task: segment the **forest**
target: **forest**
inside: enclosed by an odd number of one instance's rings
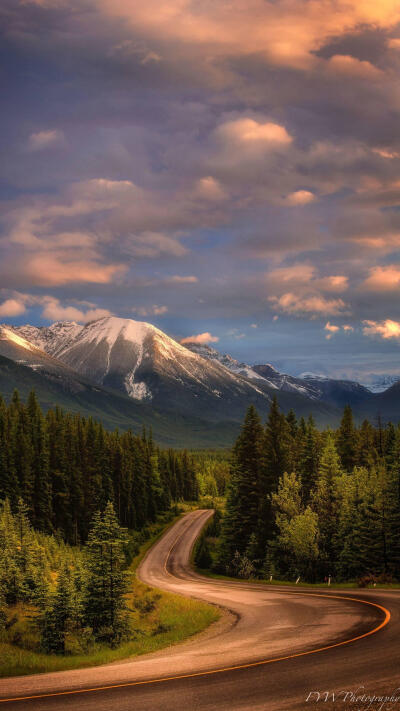
[[[151,433],[109,432],[92,419],[65,413],[58,407],[44,415],[33,391],[24,405],[16,391],[9,404],[0,398],[0,631],[5,639],[47,653],[83,652],[98,642],[116,646],[133,633],[126,599],[129,583],[127,569],[139,546],[147,538],[147,529],[163,515],[165,521],[173,517],[175,501],[197,501],[200,493],[211,496],[224,489],[227,473],[227,464],[199,453],[197,457],[185,451],[161,450],[154,444]]]
[[[195,452],[159,449],[149,432],[110,432],[93,419],[55,409],[43,413],[33,391],[24,404],[16,391],[8,405],[0,397],[0,641],[53,655],[84,654],[98,644],[115,648],[136,633],[132,626],[137,610],[144,616],[155,608],[151,598],[134,599],[129,565],[148,535],[148,528],[162,519],[164,527],[178,512],[179,501],[217,509],[213,520],[196,545],[195,560],[199,567],[233,577],[312,582],[328,581],[388,582],[400,580],[400,427],[380,422],[355,425],[350,407],[345,408],[339,429],[319,431],[312,418],[298,420],[292,411],[285,415],[273,399],[265,426],[254,407],[249,407],[233,451]]]
[[[338,430],[318,431],[312,419],[297,421],[294,412],[283,415],[274,399],[265,427],[254,407],[250,407],[232,453],[229,485],[224,516],[222,521],[218,549],[214,552],[212,568],[217,572],[245,578],[254,577],[315,582],[357,580],[361,586],[376,581],[387,582],[400,579],[400,427],[389,423],[384,426],[379,418],[375,425],[365,420],[358,428],[354,423],[351,408],[346,406]],[[207,559],[209,554],[203,541],[199,555]]]

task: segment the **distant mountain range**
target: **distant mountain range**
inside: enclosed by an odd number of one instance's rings
[[[400,420],[400,382],[396,382],[383,391],[374,392],[357,382],[331,379],[308,373],[298,378],[278,372],[271,364],[247,365],[210,347],[193,343],[180,344],[149,323],[107,316],[83,326],[73,322],[57,322],[49,327],[0,325],[0,390],[7,398],[16,386],[24,397],[33,386],[45,408],[58,404],[71,410],[94,415],[109,427],[138,429],[142,424],[153,427],[155,437],[163,444],[190,446],[220,446],[232,442],[249,404],[253,403],[265,418],[272,398],[275,394],[285,412],[293,407],[298,417],[312,414],[320,426],[338,423],[344,404],[351,404],[357,418],[381,416],[385,419]]]

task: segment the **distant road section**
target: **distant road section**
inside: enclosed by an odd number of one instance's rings
[[[213,512],[202,510],[189,513],[177,522],[149,551],[137,572],[141,580],[149,585],[219,605],[224,611],[221,620],[190,641],[146,656],[93,668],[0,680],[0,708],[52,711],[67,709],[90,711],[159,711],[282,711],[315,708],[346,710],[368,708],[351,700],[351,693],[392,694],[400,684],[400,591],[331,591],[281,587],[204,578],[193,571],[190,565],[192,545]]]

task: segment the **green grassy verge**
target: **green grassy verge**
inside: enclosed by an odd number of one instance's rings
[[[302,588],[314,588],[327,590],[338,589],[356,589],[361,590],[366,589],[384,589],[388,590],[393,589],[400,589],[400,583],[383,584],[377,583],[375,588],[373,585],[369,585],[364,588],[358,586],[357,581],[351,581],[340,583],[333,583],[333,581],[329,587],[327,583],[308,583],[300,581],[297,586],[294,581],[280,580],[258,579],[254,578],[248,579],[243,579],[215,573],[207,569],[203,569],[196,566],[196,571],[203,576],[210,578],[238,582],[248,582],[258,584],[268,585],[272,587],[277,586],[286,586]]]
[[[33,608],[26,605],[19,605],[9,611],[9,616],[17,616],[17,621],[13,626],[13,640],[0,640],[0,677],[6,677],[95,666],[156,651],[182,641],[202,631],[221,616],[219,610],[211,605],[169,593],[151,589],[136,578],[135,571],[147,551],[180,516],[167,523],[149,526],[150,537],[140,548],[129,569],[131,577],[127,598],[133,631],[131,639],[114,649],[98,644],[92,646],[87,652],[60,656],[44,654],[33,650],[38,644],[37,634],[32,623],[35,612]]]

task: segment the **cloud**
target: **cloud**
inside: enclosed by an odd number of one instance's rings
[[[12,275],[13,285],[32,284],[42,286],[56,286],[70,283],[107,284],[124,274],[135,259],[155,259],[161,257],[183,257],[188,251],[177,235],[144,229],[140,224],[144,209],[151,215],[151,206],[145,203],[150,199],[130,181],[99,178],[69,184],[56,198],[52,195],[28,199],[21,206],[20,201],[5,214],[4,221],[8,228],[7,240],[0,241],[0,251],[10,256],[0,259],[0,273],[6,278]],[[113,255],[117,252],[121,255],[118,262]],[[159,217],[155,215],[153,219],[158,221]],[[135,230],[135,220],[139,228]]]
[[[332,324],[329,321],[325,324],[324,329],[332,333],[335,333],[339,331],[340,329],[340,327],[336,325]]]
[[[42,300],[44,307],[42,313],[42,317],[50,321],[67,320],[71,320],[84,323],[112,315],[110,311],[106,309],[97,308],[84,311],[73,306],[63,306],[58,299],[51,297],[44,297]]]
[[[191,275],[186,276],[174,275],[170,277],[167,277],[165,280],[167,284],[189,284],[198,283],[199,279],[195,276]]]
[[[383,292],[397,290],[400,286],[400,267],[393,265],[388,265],[386,266],[377,266],[370,269],[368,278],[363,282],[362,287],[370,291],[379,291]]]
[[[298,190],[288,195],[286,201],[289,205],[294,206],[300,206],[308,204],[315,200],[315,196],[312,192],[305,190]]]
[[[400,154],[398,151],[394,151],[389,148],[383,148],[377,147],[371,149],[373,153],[375,153],[381,157],[385,159],[391,159],[389,160],[400,158]]]
[[[361,61],[353,56],[345,55],[335,55],[330,58],[328,63],[330,71],[351,77],[356,77],[368,80],[380,80],[383,76],[383,72],[368,61]]]
[[[344,332],[353,332],[354,328],[350,325],[346,324],[342,326],[337,326],[339,325],[332,324],[328,321],[324,327],[324,331],[325,330],[329,332],[326,336],[326,340],[330,340],[334,334],[340,331],[341,328]]]
[[[126,39],[114,46],[109,51],[109,56],[114,56],[126,58],[137,58],[141,65],[145,65],[162,61],[162,57],[157,53],[149,49],[144,42],[140,42],[130,39]]]
[[[65,137],[63,131],[58,129],[54,129],[52,130],[46,130],[30,134],[28,142],[28,150],[31,152],[37,152],[45,149],[63,146],[65,142]]]
[[[328,276],[318,279],[318,286],[325,291],[334,292],[339,292],[347,290],[348,286],[348,277],[343,275],[331,275],[333,276]]]
[[[298,291],[306,288],[308,293],[312,288],[315,292],[325,291],[330,292],[340,292],[345,291],[348,287],[348,277],[343,275],[330,275],[322,277],[318,276],[316,267],[309,263],[297,263],[287,267],[280,267],[267,272],[265,276],[266,281],[269,287],[275,289],[286,290],[289,284],[293,289],[295,285]]]
[[[340,327],[336,325],[332,324],[328,321],[324,327],[324,330],[326,330],[329,332],[326,336],[326,339],[329,340],[332,338],[333,334],[339,331]]]
[[[59,299],[51,295],[41,295],[25,293],[14,291],[11,296],[0,305],[0,316],[9,317],[9,318],[21,315],[26,312],[28,308],[39,305],[42,309],[41,316],[49,321],[66,320],[73,320],[85,323],[92,320],[112,315],[112,312],[107,309],[97,308],[95,304],[85,301],[77,301],[77,305],[88,307],[84,310],[71,305],[63,305]]]
[[[272,351],[296,350],[301,340],[323,359],[309,335],[324,342],[323,324],[350,310],[356,324],[366,317],[380,323],[387,313],[399,320],[397,273],[382,271],[395,262],[400,243],[399,113],[397,27],[400,8],[393,0],[371,1],[233,0],[229,3],[151,0],[143,4],[120,0],[89,0],[90,12],[82,11],[84,0],[19,3],[3,0],[8,23],[6,83],[16,101],[6,102],[2,111],[4,154],[0,171],[6,189],[0,238],[0,284],[47,294],[52,289],[64,308],[91,309],[70,298],[89,299],[123,314],[127,299],[149,311],[155,305],[169,304],[171,329],[181,333],[184,318],[191,324],[184,332],[200,333],[205,315],[224,339],[228,328],[267,320],[291,310],[300,320],[281,338],[287,319],[280,316],[273,329],[279,345],[270,344]],[[52,150],[62,143],[46,144],[45,131],[61,130],[68,141],[68,150]],[[355,336],[335,338],[335,348],[356,349]],[[20,134],[15,117],[15,105],[20,116],[31,117]],[[20,66],[30,66],[27,82],[17,82]],[[232,342],[245,360],[245,343]],[[300,323],[318,316],[320,325]],[[362,339],[372,350],[384,347]],[[250,349],[259,348],[255,331]],[[396,351],[397,344],[389,340],[386,347]],[[383,288],[382,278],[394,286]],[[196,273],[197,282],[185,278]]]
[[[206,200],[217,201],[224,200],[227,196],[227,195],[220,182],[210,175],[206,177],[200,178],[197,182],[195,192],[199,197]]]
[[[160,306],[161,305],[154,305],[150,307],[141,307],[133,308],[132,310],[142,317],[152,316],[159,315],[163,315],[168,312],[168,307],[164,305]]]
[[[26,261],[21,271],[25,277],[29,279],[32,284],[43,286],[58,286],[73,283],[81,282],[97,284],[108,284],[119,274],[123,274],[126,268],[123,264],[112,265],[101,264],[93,260],[72,260],[69,255],[63,261],[62,254],[45,254],[47,255],[36,256]]]
[[[26,308],[25,304],[21,301],[14,298],[10,298],[5,300],[4,302],[0,304],[0,317],[11,317],[18,316],[26,312]]]
[[[289,134],[284,126],[273,122],[259,122],[251,118],[242,118],[223,123],[216,129],[216,136],[225,142],[260,148],[268,147],[276,145],[287,145],[291,143],[293,139]]]
[[[314,278],[316,270],[313,265],[306,263],[298,263],[287,267],[279,267],[266,273],[265,277],[269,284],[278,285],[283,285],[288,283],[307,284]],[[283,288],[287,288],[284,285]]]
[[[325,315],[339,315],[347,312],[347,305],[340,299],[327,299],[321,295],[300,296],[290,292],[288,292],[279,297],[272,296],[268,299],[273,309],[277,311],[291,315],[298,316],[310,315],[311,317],[315,317]]]
[[[387,40],[387,45],[390,49],[399,50],[400,50],[400,38],[391,38]]]
[[[200,334],[194,335],[181,339],[180,344],[191,343],[195,343],[201,345],[211,343],[215,343],[219,341],[219,337],[213,336],[209,332],[205,332]]]
[[[185,246],[181,244],[179,240],[171,236],[157,232],[145,231],[141,233],[137,233],[127,237],[126,242],[126,248],[129,253],[135,257],[150,258],[154,258],[164,254],[179,257],[187,254],[187,250]]]
[[[355,32],[365,24],[380,28],[393,28],[400,19],[400,12],[396,0],[388,0],[378,3],[367,0],[350,0],[346,2],[302,2],[298,0],[286,0],[266,3],[262,0],[235,0],[229,3],[218,3],[214,4],[201,0],[194,5],[190,0],[171,0],[167,3],[156,0],[149,0],[145,3],[133,3],[128,0],[99,0],[99,8],[113,17],[123,18],[136,37],[139,33],[155,42],[162,42],[164,47],[174,48],[176,56],[182,58],[206,56],[208,62],[204,62],[204,71],[210,70],[223,56],[236,57],[260,56],[268,59],[272,64],[293,67],[297,72],[315,66],[317,62],[314,53],[332,38],[345,33]]]
[[[388,319],[380,321],[366,320],[363,321],[364,326],[363,331],[364,335],[369,336],[380,336],[381,338],[386,340],[391,339],[400,339],[400,322],[395,321]]]

